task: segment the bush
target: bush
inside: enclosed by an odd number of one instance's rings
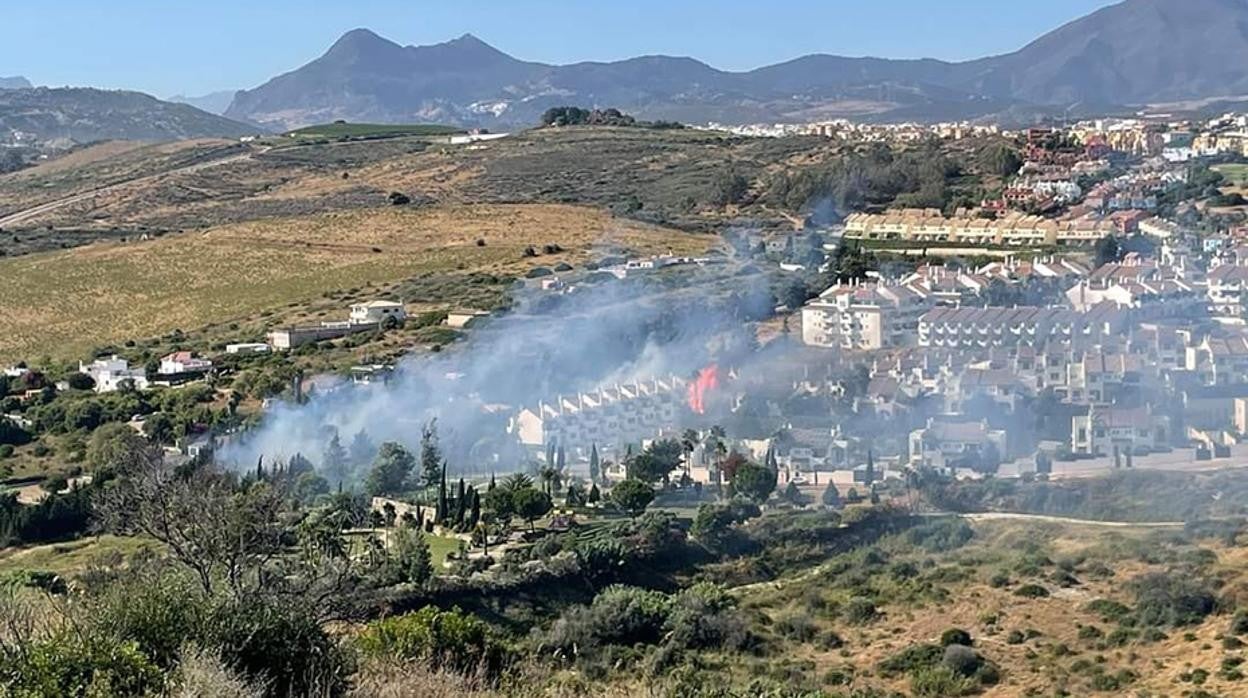
[[[1109,599],[1096,599],[1085,605],[1084,610],[1096,614],[1105,622],[1121,622],[1127,618],[1131,614],[1131,609],[1123,604]]]
[[[857,625],[863,625],[874,621],[879,617],[879,613],[874,603],[871,599],[864,597],[853,597],[846,604],[843,611],[843,616],[846,622]]]
[[[1016,589],[1014,593],[1017,596],[1027,598],[1041,598],[1048,597],[1050,594],[1047,589],[1042,586],[1035,584],[1026,584]]]
[[[952,644],[945,647],[941,660],[941,664],[959,676],[968,677],[975,675],[984,662],[975,651],[968,646],[957,644]]]
[[[877,665],[881,675],[887,678],[913,672],[922,669],[934,667],[942,661],[945,649],[937,645],[927,644],[918,644],[910,646],[898,653],[884,659]]]
[[[947,647],[953,645],[960,645],[968,647],[973,646],[973,640],[971,636],[967,631],[957,628],[952,628],[943,632],[940,639],[941,646]]]
[[[497,639],[483,621],[456,608],[446,612],[430,605],[416,612],[370,623],[357,640],[357,645],[366,656],[401,661],[421,661],[438,668],[463,673],[485,672],[493,677],[503,668],[507,655],[506,647]]]
[[[948,698],[970,694],[977,690],[977,684],[967,677],[961,676],[944,666],[926,668],[915,671],[912,675],[910,685],[912,695],[916,698]]]
[[[1185,575],[1158,572],[1144,574],[1132,580],[1128,585],[1136,597],[1136,618],[1141,625],[1168,626],[1174,627],[1198,624],[1216,609],[1217,601],[1213,593],[1200,581]]]

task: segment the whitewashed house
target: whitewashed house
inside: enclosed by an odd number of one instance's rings
[[[149,386],[145,370],[141,368],[131,368],[126,360],[114,355],[112,357],[97,359],[90,363],[80,363],[78,371],[94,379],[96,393],[104,393],[116,391],[127,381],[136,389],[145,389]]]

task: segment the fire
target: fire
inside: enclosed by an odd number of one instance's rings
[[[700,370],[688,387],[688,404],[691,410],[698,414],[705,414],[705,400],[709,393],[719,386],[718,365],[712,364]]]

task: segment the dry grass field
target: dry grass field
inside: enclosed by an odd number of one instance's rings
[[[874,549],[890,560],[887,564],[837,561],[738,594],[743,607],[786,648],[781,665],[809,677],[849,676],[853,687],[885,688],[914,696],[908,675],[889,676],[880,663],[919,643],[939,644],[942,632],[956,627],[972,634],[976,650],[1000,668],[1000,681],[976,694],[992,698],[1065,695],[1182,696],[1199,687],[1216,696],[1248,695],[1248,680],[1220,668],[1244,658],[1242,646],[1228,632],[1232,612],[1246,600],[1248,548],[1211,539],[1193,541],[1181,532],[1060,523],[1005,521],[975,522],[973,540],[954,552],[904,557],[902,549],[886,543]],[[1193,626],[1156,628],[1114,621],[1092,603],[1111,601],[1133,609],[1139,601],[1131,590],[1132,581],[1152,572],[1219,580],[1223,608]],[[836,612],[850,601],[844,590],[845,582],[869,575],[880,603],[876,621],[857,625],[839,620]],[[821,638],[835,632],[844,644],[793,640],[799,632]],[[1020,595],[1028,585],[1043,587],[1048,593],[1038,598]],[[760,670],[747,664],[737,669],[747,675]],[[1192,681],[1199,669],[1209,674]]]
[[[714,239],[613,218],[604,212],[584,207],[556,205],[483,205],[415,208],[392,207],[242,223],[143,241],[106,243],[0,261],[0,361],[40,357],[73,358],[92,347],[247,318],[336,291],[394,282],[422,274],[479,271],[520,274],[534,266],[585,260],[594,245],[616,246],[641,253],[706,251]],[[523,258],[525,246],[558,244],[567,251],[557,257]]]

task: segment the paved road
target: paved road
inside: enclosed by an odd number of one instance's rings
[[[155,181],[171,176],[192,173],[252,158],[256,153],[248,151],[201,162],[166,171],[122,181],[74,195],[35,206],[9,215],[0,219],[0,228],[11,228],[59,209],[132,186]]]

